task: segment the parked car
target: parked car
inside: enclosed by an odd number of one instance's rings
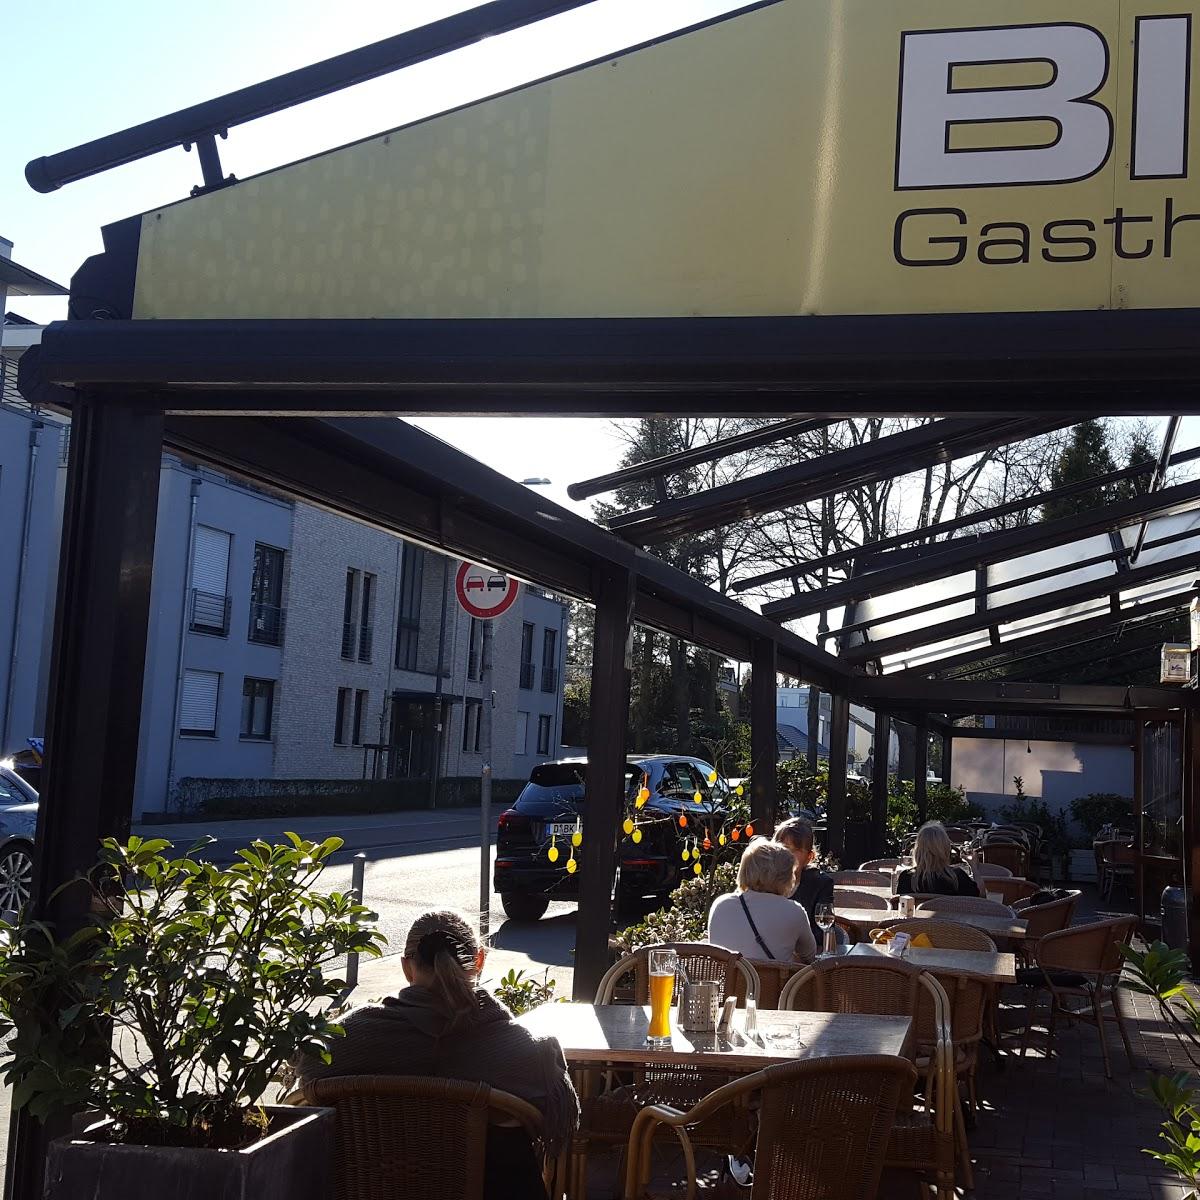
[[[610,833],[618,847],[617,906],[629,907],[645,896],[664,897],[677,886],[685,868],[681,852],[686,844],[702,845],[707,836],[714,845],[727,816],[728,784],[721,777],[709,784],[714,767],[700,759],[682,755],[632,755],[627,760],[624,809],[636,817],[640,839],[636,842],[619,827]],[[533,768],[530,779],[513,806],[499,816],[494,886],[510,919],[536,920],[544,914],[551,900],[572,900],[578,896],[579,873],[568,869],[575,834],[590,836],[587,820],[586,759],[552,761]],[[636,796],[644,786],[650,795],[643,807],[636,807]],[[551,849],[558,850],[552,862]]]
[[[0,767],[0,915],[10,914],[20,910],[28,901],[31,891],[33,867],[33,851],[38,809],[38,793],[31,785],[7,767]]]

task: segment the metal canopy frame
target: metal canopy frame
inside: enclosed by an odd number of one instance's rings
[[[944,419],[830,453],[822,458],[810,459],[741,479],[697,494],[661,501],[653,506],[613,518],[608,526],[631,540],[644,545],[712,529],[729,522],[824,498],[898,474],[897,463],[902,461],[904,472],[974,454],[999,444],[1021,440],[1059,428],[1071,421],[1060,416],[1046,418]]]

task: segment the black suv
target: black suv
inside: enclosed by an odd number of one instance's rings
[[[611,832],[618,844],[617,904],[626,908],[647,895],[664,896],[677,886],[683,874],[711,857],[703,849],[706,838],[714,846],[726,820],[729,789],[724,779],[708,782],[715,773],[712,765],[688,755],[629,756],[627,763],[624,807],[629,819],[636,818],[636,839],[621,827]],[[514,805],[499,816],[494,885],[509,918],[535,921],[544,914],[550,901],[577,898],[579,874],[569,868],[575,833],[591,837],[586,820],[586,760],[561,760],[537,766]],[[701,849],[701,858],[682,862],[684,849]],[[636,798],[644,787],[650,795],[639,808]]]

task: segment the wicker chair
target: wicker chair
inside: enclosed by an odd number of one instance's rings
[[[935,896],[923,901],[918,906],[918,910],[949,913],[972,913],[985,916],[994,916],[1000,918],[1011,918],[1015,915],[1010,907],[982,897],[962,896]]]
[[[1105,1020],[1115,1020],[1131,1069],[1134,1065],[1131,1047],[1117,998],[1117,989],[1122,963],[1119,947],[1128,943],[1137,925],[1137,917],[1130,916],[1094,922],[1049,933],[1042,937],[1035,950],[1035,966],[1018,971],[1017,982],[1028,987],[1047,990],[1050,994],[1050,1008],[1047,1032],[1049,1052],[1054,1043],[1056,1015],[1060,1013],[1071,1019],[1088,1021],[1097,1027],[1107,1077],[1112,1079],[1111,1066],[1104,1030]],[[1034,1003],[1031,999],[1019,1053],[1024,1057],[1033,1020]],[[1087,999],[1090,1010],[1065,1007],[1062,1000],[1072,996]],[[1106,1002],[1111,1011],[1104,1011]]]
[[[861,885],[879,887],[891,887],[892,881],[890,872],[861,869],[859,870],[844,870],[833,873],[834,886],[848,886]]]
[[[691,1131],[731,1104],[745,1105],[756,1095],[759,1100],[754,1179],[750,1200],[858,1200],[875,1195],[897,1112],[915,1083],[915,1070],[906,1060],[888,1056],[843,1056],[777,1065],[736,1080],[711,1093],[688,1113],[656,1105],[640,1112],[630,1137],[625,1192],[626,1200],[644,1200],[653,1138],[666,1126],[680,1140],[688,1170],[688,1200],[696,1196],[696,1169]]]
[[[887,1165],[935,1172],[940,1200],[953,1197],[956,1141],[966,1188],[973,1185],[963,1121],[954,1080],[949,1001],[942,985],[933,975],[899,959],[874,957],[821,960],[802,971],[785,988],[780,1001],[780,1008],[804,1011],[909,1015],[913,1020],[912,1052],[914,1064],[926,1076],[926,1112],[909,1112],[898,1119],[887,1155]]]
[[[834,894],[835,907],[854,909],[878,909],[882,911],[887,910],[888,904],[886,899],[869,892],[860,891],[850,887],[835,885]]]
[[[974,871],[975,877],[998,878],[1013,878],[1013,872],[1008,868],[995,863],[980,862],[976,865]]]
[[[1042,904],[1025,906],[1018,910],[1018,917],[1027,922],[1026,937],[1017,947],[1017,952],[1025,965],[1032,965],[1037,944],[1046,935],[1067,928],[1071,923],[1076,905],[1081,894],[1080,890],[1074,890],[1063,898]]]
[[[580,1125],[572,1146],[570,1195],[583,1197],[586,1193],[587,1160],[590,1150],[599,1147],[626,1147],[637,1113],[648,1104],[658,1103],[685,1108],[696,1104],[724,1080],[684,1066],[637,1073],[632,1082],[618,1086],[613,1075],[590,1071],[578,1076],[582,1110]],[[629,992],[631,1004],[649,1004],[648,956],[651,949],[672,949],[678,954],[680,966],[691,982],[717,982],[720,1002],[732,995],[757,1001],[761,985],[756,969],[738,953],[708,943],[672,943],[641,948],[619,960],[606,973],[597,988],[595,1004],[612,1004],[621,981],[633,980]],[[729,1155],[742,1153],[753,1140],[753,1115],[736,1106],[691,1134],[694,1142]]]
[[[1012,878],[994,878],[988,877],[982,888],[987,893],[998,893],[1002,895],[1004,904],[1014,907],[1019,903],[1040,890],[1039,885],[1031,881]]]
[[[409,1200],[480,1200],[483,1195],[486,1145],[489,1120],[517,1121],[536,1145],[541,1136],[542,1117],[530,1103],[481,1083],[402,1076],[357,1076],[328,1078],[306,1084],[304,1096],[309,1103],[336,1109],[334,1176],[334,1200],[391,1200],[399,1195]]]
[[[1124,879],[1129,885],[1132,892],[1136,851],[1133,845],[1123,841],[1116,840],[1101,843],[1095,848],[1099,859],[1100,871],[1098,878],[1100,897],[1106,903],[1111,900],[1114,884],[1118,878]]]
[[[896,858],[880,858],[861,863],[858,871],[874,873],[887,873],[890,877],[890,872],[903,864],[903,860]]]
[[[1028,868],[1029,852],[1026,843],[1013,840],[1001,840],[993,838],[985,842],[976,852],[977,860],[985,864],[1006,866],[1014,876],[1026,877]]]
[[[933,918],[914,918],[894,918],[880,923],[880,927],[906,932],[914,936],[918,933],[925,934],[935,948],[995,952],[997,947],[988,934],[971,926],[958,922]]]
[[[774,960],[747,960],[747,965],[752,967],[758,978],[757,1005],[759,1009],[775,1009],[779,1007],[779,998],[783,988],[796,973],[804,968],[804,964]],[[734,993],[741,1003],[746,999],[745,983],[739,976]]]

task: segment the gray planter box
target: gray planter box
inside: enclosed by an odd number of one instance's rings
[[[323,1108],[266,1107],[274,1126],[266,1138],[235,1151],[110,1144],[71,1137],[54,1140],[48,1150],[44,1196],[46,1200],[245,1200],[326,1200],[330,1194],[334,1135],[334,1109]]]

